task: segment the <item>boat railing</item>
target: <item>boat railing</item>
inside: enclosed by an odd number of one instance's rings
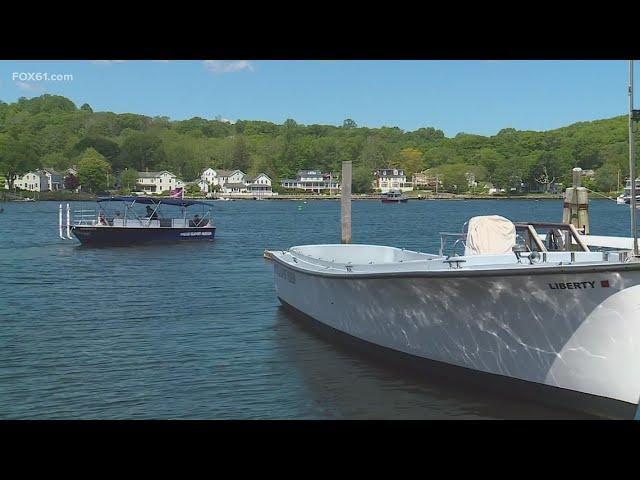
[[[456,256],[456,249],[460,244],[466,249],[466,241],[467,233],[463,232],[440,232],[440,246],[439,255],[444,256],[447,249],[449,242],[454,241],[450,249],[446,255],[450,257]]]
[[[550,250],[571,251],[574,247],[581,251],[590,252],[589,248],[580,236],[580,232],[571,224],[552,222],[516,222],[515,226],[518,233],[523,233],[528,247],[533,250],[534,245],[538,251],[543,252]],[[546,238],[546,245],[538,234],[538,229],[549,229]]]
[[[514,222],[516,233],[516,243],[525,246],[528,251],[546,252],[550,250],[559,251],[568,251],[575,250],[589,252],[589,248],[580,236],[580,232],[571,224],[551,222]],[[461,245],[466,248],[467,233],[466,231],[467,223],[464,224],[462,232],[440,232],[440,246],[439,255],[453,257],[458,255],[456,249]],[[536,229],[549,229],[544,241]]]
[[[72,224],[75,226],[94,226],[97,222],[98,215],[95,209],[77,209],[73,211],[72,220]]]

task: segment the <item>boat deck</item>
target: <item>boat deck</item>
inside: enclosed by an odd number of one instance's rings
[[[532,261],[525,255],[518,258],[515,254],[477,255],[448,257],[390,247],[371,245],[313,245],[292,247],[289,251],[269,251],[270,255],[276,260],[294,269],[322,275],[336,276],[385,275],[406,275],[410,273],[443,273],[460,275],[464,272],[477,273],[499,272],[503,275],[523,273],[543,273],[550,270],[565,269],[590,271],[616,268],[625,269],[640,269],[640,262],[636,262],[625,252],[545,252]]]

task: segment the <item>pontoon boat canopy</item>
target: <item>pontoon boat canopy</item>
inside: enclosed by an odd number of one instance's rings
[[[151,204],[155,205],[159,204],[186,207],[198,204],[209,205],[207,203],[199,201],[174,198],[158,198],[130,196],[115,196],[113,197],[107,197],[99,198],[97,202],[121,201],[126,202],[133,202],[141,204]]]

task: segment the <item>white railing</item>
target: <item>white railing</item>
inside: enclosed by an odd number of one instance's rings
[[[66,205],[66,232],[64,231],[65,225],[63,214],[63,205],[59,203],[59,237],[66,240],[67,239],[72,240],[71,233],[71,220],[70,207],[68,203]]]
[[[73,210],[73,225],[78,226],[92,226],[96,224],[97,218],[97,214],[95,210],[92,209],[86,210]]]
[[[90,210],[84,209],[74,210],[72,215],[69,203],[67,203],[64,209],[63,204],[59,204],[59,237],[65,240],[69,239],[69,240],[73,239],[71,232],[72,226],[91,226],[96,225],[97,219],[97,215],[96,210]]]

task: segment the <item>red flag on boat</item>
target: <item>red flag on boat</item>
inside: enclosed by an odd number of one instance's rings
[[[170,191],[170,197],[173,198],[183,198],[183,196],[184,192],[183,187],[179,187]]]

